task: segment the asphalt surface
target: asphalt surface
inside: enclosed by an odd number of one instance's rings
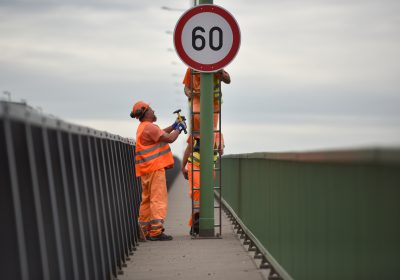
[[[189,188],[187,181],[181,176],[177,176],[169,190],[169,208],[165,226],[165,233],[173,236],[173,241],[152,241],[142,242],[123,271],[124,275],[119,275],[118,280],[158,279],[163,280],[189,279],[193,280],[197,279],[206,280],[211,279],[248,280],[265,280],[265,272],[257,268],[257,264],[233,231],[232,226],[223,213],[222,218],[222,239],[192,239],[189,234],[188,220],[190,213],[191,202],[188,193]],[[215,221],[218,222],[218,214]]]

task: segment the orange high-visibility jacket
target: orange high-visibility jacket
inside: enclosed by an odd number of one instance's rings
[[[151,122],[141,122],[137,130],[136,137],[136,145],[135,152],[136,150],[135,160],[136,176],[140,176],[157,170],[163,168],[168,168],[173,167],[174,161],[172,153],[170,147],[167,143],[163,142],[159,142],[151,145],[143,145],[140,140],[144,129]]]

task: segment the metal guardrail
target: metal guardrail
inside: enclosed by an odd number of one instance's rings
[[[0,249],[0,278],[29,280],[34,279],[60,279],[64,280],[77,279],[112,279],[117,277],[125,263],[138,245],[137,218],[141,190],[140,183],[134,173],[134,141],[125,138],[99,131],[67,123],[57,119],[42,115],[24,104],[5,102],[0,102]]]
[[[359,150],[301,153],[260,153],[223,156],[224,171],[222,182],[225,188],[223,200],[230,217],[239,233],[251,250],[256,251],[255,257],[262,259],[262,267],[271,269],[270,279],[292,279],[303,280],[326,279],[363,279],[399,279],[400,269],[398,263],[400,253],[400,149],[367,149]]]

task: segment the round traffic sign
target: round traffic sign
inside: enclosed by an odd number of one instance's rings
[[[231,62],[237,54],[240,44],[240,29],[234,17],[226,10],[219,6],[207,4],[196,6],[186,11],[177,22],[174,32],[174,45],[177,52],[182,61],[189,67],[202,72],[214,72],[220,70]]]

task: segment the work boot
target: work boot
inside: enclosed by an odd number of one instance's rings
[[[160,234],[156,236],[150,236],[149,240],[154,241],[169,241],[173,239],[173,237],[169,235],[167,235],[163,233]]]
[[[148,239],[149,235],[147,230],[139,226],[138,228],[139,234],[138,233],[139,238],[139,242],[147,242],[145,241],[150,239]]]
[[[198,235],[199,233],[199,225],[200,213],[195,213],[194,216],[193,227],[192,225],[191,231],[191,235]]]
[[[196,236],[199,235],[199,227],[198,225],[194,225],[194,226],[190,228],[189,234],[192,236]]]

